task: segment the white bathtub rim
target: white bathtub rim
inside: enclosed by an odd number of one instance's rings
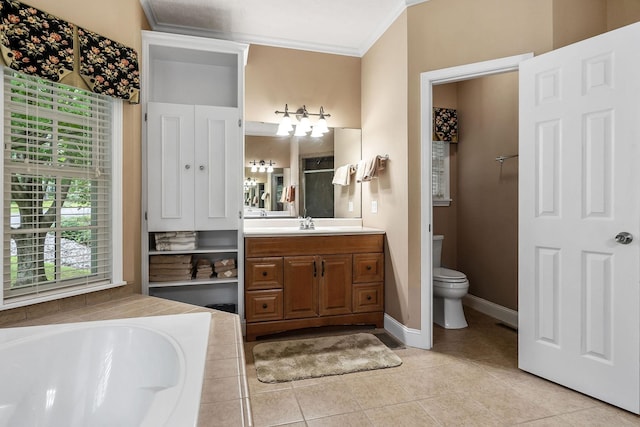
[[[167,339],[177,351],[181,371],[185,373],[179,384],[166,390],[159,391],[144,420],[140,427],[156,427],[162,425],[170,426],[175,425],[193,426],[197,425],[208,342],[211,314],[206,312],[117,319],[8,328],[0,329],[0,349],[54,334],[97,327],[118,326],[132,327],[149,330]],[[178,404],[174,405],[171,402],[171,393],[179,393]]]

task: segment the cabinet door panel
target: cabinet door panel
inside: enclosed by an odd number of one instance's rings
[[[351,288],[352,278],[352,255],[330,255],[328,256],[319,257],[321,265],[319,292],[319,311],[320,315],[329,315],[348,314],[352,312],[352,292]]]
[[[291,319],[313,317],[318,316],[318,278],[319,272],[316,258],[312,256],[301,256],[297,257],[284,257],[284,315],[285,319]]]
[[[195,180],[194,184],[195,192],[195,223],[197,229],[216,229],[233,228],[238,227],[241,189],[239,174],[241,161],[239,155],[241,151],[239,145],[241,140],[240,135],[241,129],[238,125],[238,110],[234,108],[203,106],[195,106]]]
[[[148,124],[147,163],[148,231],[192,230],[194,226],[193,215],[193,179],[194,175],[193,158],[193,106],[156,103],[148,103]]]

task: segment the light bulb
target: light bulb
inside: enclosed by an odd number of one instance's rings
[[[319,128],[318,131],[322,133],[326,133],[329,132],[329,131],[326,120],[324,117],[325,116],[321,116],[314,128]]]
[[[263,173],[267,170],[266,169],[264,165],[261,165],[259,168],[258,172]]]
[[[307,132],[311,130],[311,124],[309,119],[307,115],[305,113],[300,120],[300,122],[299,126],[302,126],[305,132]]]
[[[280,123],[277,130],[276,135],[279,136],[288,136],[290,131],[291,130],[293,129],[290,124],[289,126],[292,129],[289,129],[282,123]]]
[[[285,114],[281,121],[280,125],[289,132],[293,130],[292,121],[288,113],[285,113]]]
[[[258,168],[255,162],[254,162],[251,168],[251,172],[254,173],[258,171]]]
[[[267,172],[269,173],[273,173],[274,169],[272,165],[269,165],[267,168]]]
[[[321,129],[318,125],[317,125],[313,127],[313,128],[310,136],[314,138],[318,138],[323,136],[323,133]]]
[[[294,136],[306,136],[306,132],[303,125],[301,123],[297,125],[296,126]]]

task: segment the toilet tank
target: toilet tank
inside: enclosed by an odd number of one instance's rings
[[[441,265],[442,246],[444,237],[443,235],[433,235],[432,256],[432,263],[433,263],[432,267],[435,268],[440,267]]]

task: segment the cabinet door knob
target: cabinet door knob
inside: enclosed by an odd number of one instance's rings
[[[370,271],[372,268],[372,266],[371,265],[367,265],[366,268],[366,270]]]
[[[265,277],[269,274],[265,271],[263,271],[262,274],[263,277]]]
[[[192,167],[191,166],[190,164],[186,164],[185,167],[186,170],[188,170]]]
[[[205,166],[204,165],[200,165],[199,168],[199,170],[203,171],[205,168]]]
[[[371,300],[372,299],[371,295],[367,295],[367,300]]]
[[[262,306],[263,309],[266,309],[268,306],[265,302]]]

